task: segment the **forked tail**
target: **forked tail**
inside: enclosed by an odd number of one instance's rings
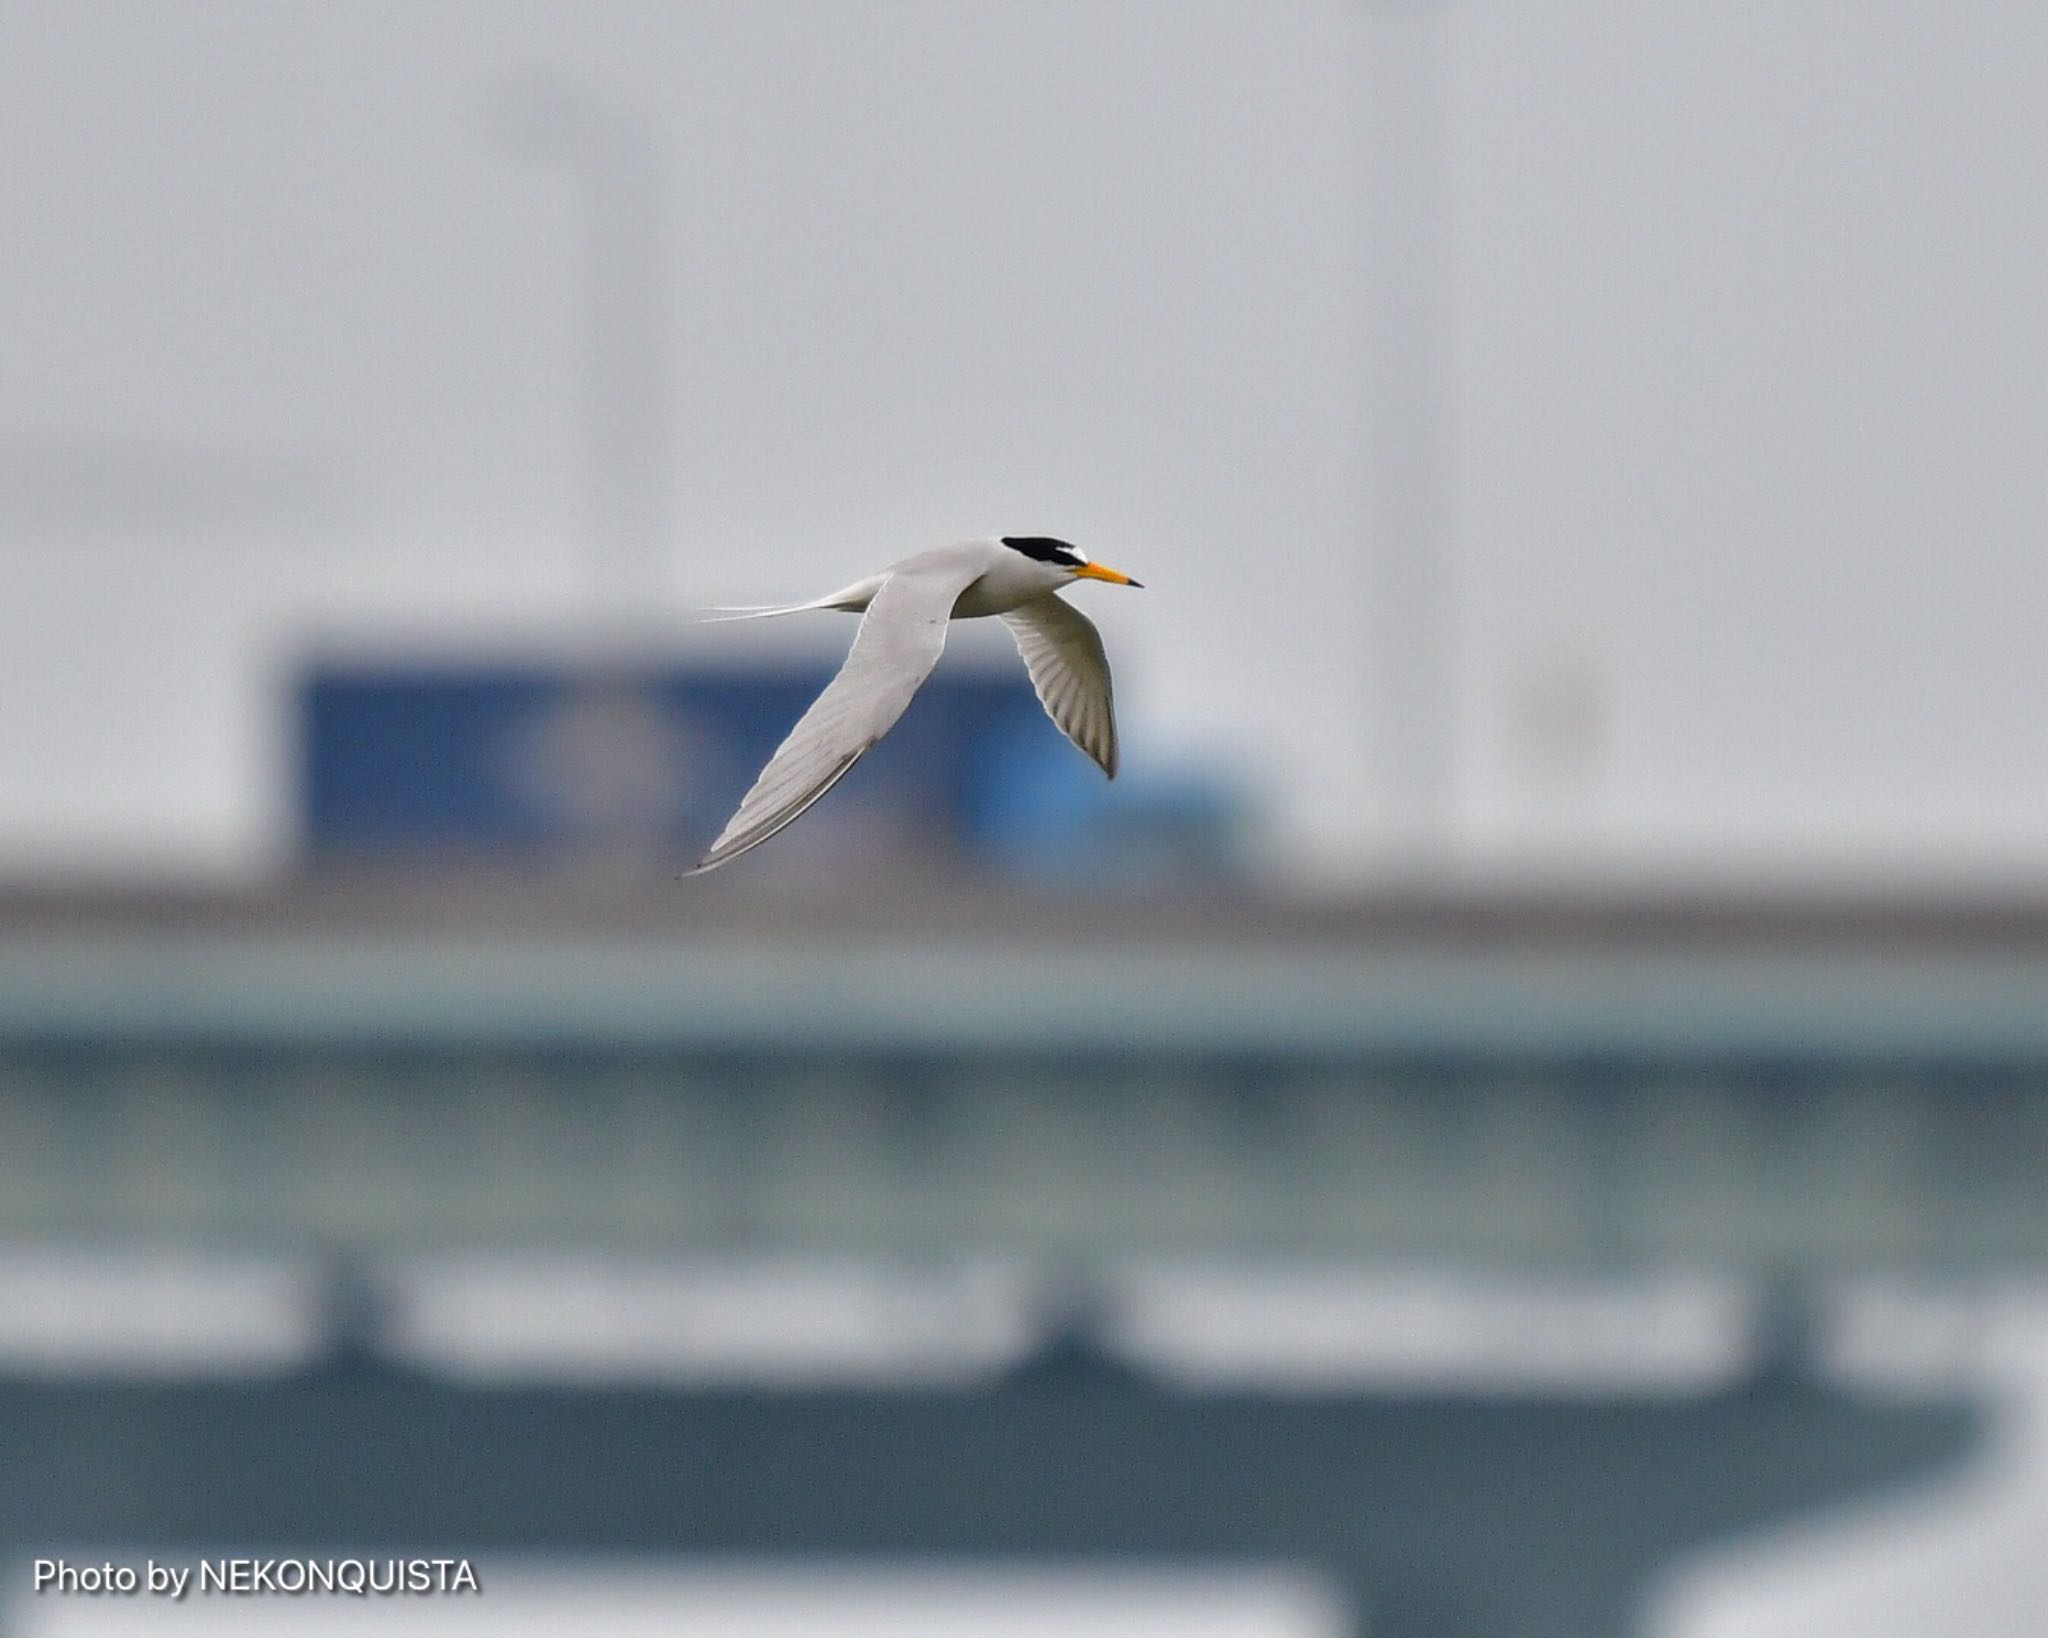
[[[865,609],[888,576],[876,575],[812,600],[783,605],[757,605],[713,608],[699,611],[699,623],[719,623],[767,618],[818,610],[835,610],[859,612]]]
[[[830,607],[821,601],[786,605],[718,607],[697,611],[697,623],[722,623],[766,618]]]

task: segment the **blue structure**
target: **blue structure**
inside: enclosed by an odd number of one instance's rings
[[[327,666],[312,671],[300,690],[303,840],[309,862],[526,856],[597,850],[693,857],[717,830],[776,746],[832,675],[817,666],[740,670],[649,662],[606,666],[538,663]],[[950,857],[1033,872],[1047,867],[1047,831],[1117,846],[1127,880],[1227,873],[1235,813],[1214,782],[1136,772],[1113,788],[1071,749],[1046,718],[1020,668],[944,667],[921,690],[900,723],[837,791],[776,846],[786,860],[890,857],[914,840],[919,860],[943,867]],[[1066,869],[1087,849],[1066,849]]]

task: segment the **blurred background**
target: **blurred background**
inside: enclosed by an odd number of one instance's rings
[[[5,3],[0,87],[0,1632],[90,1638],[153,1630],[940,1634],[1348,1638],[2037,1635],[2048,1568],[2048,649],[2048,319],[2048,15],[2032,5],[1574,0],[903,0]],[[1044,721],[1003,632],[965,629],[897,732],[800,826],[716,877],[678,881],[852,636],[842,617],[703,627],[697,609],[811,596],[924,546],[996,532],[1062,535],[1149,588],[1080,590],[1116,662],[1125,774],[1110,786]],[[83,1599],[30,1592],[31,1559],[467,1552],[487,1589],[472,1600]]]

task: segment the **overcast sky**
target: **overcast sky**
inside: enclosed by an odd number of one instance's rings
[[[2048,587],[2048,317],[2048,14],[2008,0],[1973,5],[1471,0],[1435,11],[1307,1],[1026,0],[658,4],[10,3],[0,76],[0,770],[0,869],[247,874],[289,846],[288,730],[279,683],[310,642],[575,641],[626,603],[670,609],[814,593],[900,554],[971,532],[1057,532],[1147,580],[1143,596],[1088,598],[1113,647],[1134,769],[1208,758],[1271,792],[1270,856],[1300,874],[1366,875],[1420,825],[1454,868],[2048,880],[2048,665],[2036,632]],[[657,448],[591,454],[592,307],[611,325],[610,401],[640,406]],[[668,542],[651,567],[600,529],[616,513]],[[761,641],[844,645],[834,622]]]

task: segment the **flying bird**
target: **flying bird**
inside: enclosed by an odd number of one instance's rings
[[[692,875],[715,869],[772,837],[812,807],[895,724],[942,654],[950,619],[998,616],[1009,628],[1041,702],[1054,723],[1112,779],[1117,772],[1118,752],[1109,664],[1096,626],[1057,593],[1083,579],[1134,587],[1140,582],[1099,564],[1070,543],[1048,537],[1018,536],[970,540],[920,553],[808,603],[719,611],[722,619],[765,618],[812,610],[859,612],[864,615],[843,667],[782,742]]]

